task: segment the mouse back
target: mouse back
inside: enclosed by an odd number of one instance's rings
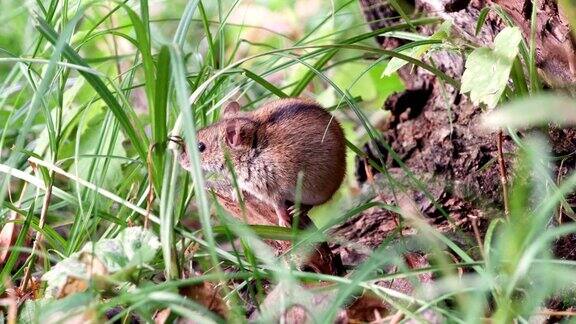
[[[328,200],[340,186],[345,175],[345,143],[343,130],[337,120],[327,111],[315,101],[297,98],[277,100],[265,105],[259,110],[257,119],[261,121],[262,127],[259,131],[265,134],[266,142],[262,142],[261,147],[263,157],[262,161],[272,164],[278,171],[277,181],[282,184],[286,196],[292,199],[295,192],[298,173],[304,172],[303,195],[303,203],[313,205],[321,204]]]

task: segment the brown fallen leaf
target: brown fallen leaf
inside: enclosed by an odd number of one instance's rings
[[[157,324],[163,324],[167,323],[167,321],[171,313],[171,309],[167,308],[156,312],[153,318],[154,318],[154,323]]]
[[[5,283],[8,288],[6,289],[6,293],[0,296],[0,297],[4,297],[9,296],[7,297],[15,298],[16,304],[19,306],[25,303],[26,300],[33,300],[37,299],[41,297],[40,290],[42,282],[36,277],[31,277],[28,285],[26,289],[24,290],[17,286],[13,286],[9,281]]]
[[[359,323],[376,322],[387,316],[389,312],[387,305],[380,298],[369,292],[365,292],[347,307],[346,313],[348,319],[348,323]]]
[[[5,261],[9,254],[10,248],[15,242],[17,235],[20,231],[21,226],[16,224],[15,222],[18,218],[18,213],[14,211],[11,211],[8,216],[6,220],[5,224],[0,231],[0,265],[4,264]],[[17,207],[21,207],[23,195],[22,195],[19,200],[16,204]],[[27,183],[26,181],[21,189],[21,192],[25,192],[27,188]]]
[[[105,265],[95,256],[88,252],[84,252],[79,256],[79,261],[86,265],[86,272],[89,276],[90,279],[69,276],[65,284],[60,289],[56,298],[63,298],[72,294],[86,291],[89,286],[89,284],[94,284],[102,286],[98,288],[103,288],[104,281],[98,280],[98,277],[106,276],[108,272]],[[87,281],[91,279],[96,279],[91,283]]]
[[[88,287],[88,284],[86,280],[79,278],[72,277],[68,277],[66,282],[61,288],[58,295],[57,296],[58,299],[63,298],[72,294],[86,291]]]
[[[219,289],[211,282],[203,282],[195,285],[191,285],[180,287],[180,294],[189,298],[199,304],[202,305],[214,313],[215,313],[224,318],[227,318],[229,313],[229,308],[221,297]]]
[[[85,252],[80,255],[80,261],[86,265],[87,273],[91,276],[104,276],[108,275],[108,271],[106,265],[97,257],[90,253]]]
[[[15,222],[16,213],[9,219],[7,221],[0,231],[0,265],[4,264],[9,254],[11,248],[15,242],[17,235],[16,235],[19,231],[19,226],[17,226]]]

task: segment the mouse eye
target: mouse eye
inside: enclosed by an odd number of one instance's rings
[[[206,148],[206,146],[203,142],[199,142],[198,145],[198,149],[201,154]]]

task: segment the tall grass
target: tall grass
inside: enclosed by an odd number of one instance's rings
[[[125,227],[146,225],[160,239],[160,252],[144,266],[101,279],[90,280],[87,291],[56,300],[47,299],[39,287],[37,299],[20,305],[18,316],[25,321],[38,321],[79,312],[91,319],[101,319],[113,309],[118,310],[109,320],[128,320],[133,316],[152,322],[156,311],[168,308],[178,316],[202,322],[224,322],[200,304],[178,293],[178,289],[205,282],[216,283],[229,310],[228,320],[242,322],[249,307],[257,307],[264,322],[293,301],[301,303],[306,294],[289,294],[302,291],[301,282],[328,281],[332,296],[327,306],[313,311],[318,322],[333,322],[339,311],[363,291],[369,291],[412,320],[424,321],[424,312],[432,311],[452,322],[475,322],[487,316],[497,322],[528,321],[540,312],[547,298],[574,284],[574,262],[554,259],[549,252],[553,239],[576,231],[575,225],[551,226],[554,212],[576,185],[573,173],[560,184],[551,181],[551,164],[547,146],[543,139],[518,139],[520,145],[510,197],[510,220],[498,214],[491,222],[481,245],[466,251],[455,241],[428,225],[421,215],[406,206],[394,206],[371,200],[351,199],[345,194],[329,208],[314,214],[320,227],[301,232],[266,226],[248,226],[230,217],[205,188],[195,141],[197,129],[218,120],[222,103],[229,99],[242,99],[250,109],[271,98],[304,95],[315,97],[332,110],[346,128],[350,157],[363,154],[359,148],[366,140],[382,138],[370,121],[388,94],[403,87],[396,76],[379,79],[388,58],[397,57],[430,71],[453,88],[460,84],[427,62],[407,56],[403,50],[431,44],[441,46],[443,41],[419,38],[394,51],[380,49],[372,38],[379,34],[411,30],[416,26],[439,23],[436,18],[402,16],[408,22],[369,32],[355,0],[321,1],[322,9],[300,26],[296,37],[285,37],[249,21],[238,23],[241,1],[44,1],[31,2],[7,1],[1,14],[7,27],[0,29],[0,97],[1,153],[0,224],[18,223],[21,228],[0,273],[1,293],[10,293],[10,287],[29,284],[62,260],[74,255],[90,242],[117,239]],[[263,239],[293,240],[292,254],[302,254],[315,242],[332,241],[328,230],[372,207],[396,212],[421,234],[411,239],[393,233],[363,262],[344,277],[302,272],[276,255]],[[537,93],[540,86],[534,67],[534,41],[522,46],[522,60],[516,63],[505,101]],[[399,193],[418,190],[432,198],[421,178],[404,165],[396,153],[386,148],[406,173],[402,180],[389,178],[386,184]],[[191,158],[192,173],[184,172],[178,165],[176,152],[167,140],[170,135],[182,135]],[[410,270],[402,256],[413,245],[430,256],[430,267]],[[272,308],[262,308],[266,281],[283,288],[288,294]],[[376,282],[408,277],[416,288],[416,294],[409,295],[383,287]],[[434,274],[438,280],[424,286],[415,278],[426,271]],[[286,12],[295,8],[289,2],[271,1],[270,5]],[[243,38],[251,31],[265,35],[257,41]],[[222,242],[241,238],[241,245],[228,248]],[[200,221],[199,230],[183,225],[190,219]],[[39,234],[35,245],[26,238],[32,229]],[[398,266],[398,273],[382,274],[388,266]],[[351,191],[351,170],[343,192]],[[458,257],[459,262],[447,257],[445,250]],[[377,161],[371,163],[387,174]],[[366,59],[378,55],[378,61]]]

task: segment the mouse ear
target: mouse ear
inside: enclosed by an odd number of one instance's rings
[[[238,102],[234,101],[231,101],[227,103],[223,110],[223,117],[228,117],[239,112],[241,107],[240,106]]]
[[[232,148],[236,149],[245,146],[251,146],[253,142],[256,130],[256,126],[254,122],[250,120],[246,119],[233,119],[226,122],[225,129],[225,135],[226,143]]]

